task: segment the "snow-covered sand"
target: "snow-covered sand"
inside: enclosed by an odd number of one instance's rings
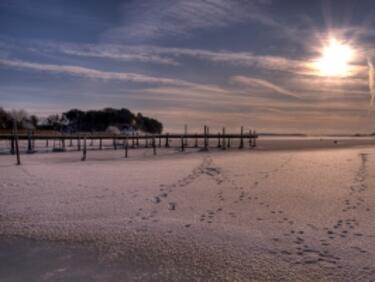
[[[159,281],[225,280],[232,281],[375,281],[375,267],[375,147],[354,148],[265,151],[260,150],[193,152],[177,153],[173,150],[160,149],[156,157],[152,156],[152,150],[139,149],[130,151],[130,158],[124,159],[122,150],[89,151],[87,162],[80,162],[80,152],[22,155],[23,166],[14,166],[14,156],[0,156],[0,234],[12,238],[16,235],[51,242],[64,242],[93,249],[100,260],[126,270],[126,280]],[[68,271],[54,271],[47,277],[52,281],[63,279]],[[4,268],[0,268],[0,277],[9,277]]]

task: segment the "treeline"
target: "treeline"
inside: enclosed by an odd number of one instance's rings
[[[26,129],[30,129],[37,128],[38,122],[39,124],[39,119],[37,116],[33,115],[29,115],[26,111],[22,110],[16,111],[18,110],[6,111],[0,107],[0,129],[12,129],[14,125],[14,122],[16,122],[18,128]]]
[[[29,115],[24,110],[8,112],[1,108],[0,109],[0,129],[11,129],[15,119],[19,128],[31,129],[50,130],[69,132],[84,132],[107,131],[109,130],[119,132],[141,131],[149,133],[161,133],[163,129],[162,123],[155,119],[144,116],[141,113],[135,114],[125,108],[120,109],[108,108],[101,110],[94,110],[84,111],[77,109],[72,109],[59,115],[51,115],[46,118],[40,118],[34,115]]]

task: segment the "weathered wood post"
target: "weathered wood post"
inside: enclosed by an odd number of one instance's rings
[[[128,158],[128,138],[127,136],[124,140],[124,144],[125,154],[125,158]]]
[[[207,137],[208,139],[207,135],[207,130],[208,132],[207,127],[208,126],[204,125],[204,150],[208,150],[208,142]]]
[[[46,141],[46,146],[48,149],[49,145],[49,138],[47,136]]]
[[[166,133],[165,148],[169,148],[170,147],[169,142],[169,133]]]
[[[222,149],[225,150],[226,149],[226,145],[225,132],[225,127],[223,127],[222,132]]]
[[[243,136],[243,126],[241,126],[240,142],[239,149],[243,149],[244,145]]]
[[[209,148],[210,142],[210,136],[209,129],[208,125],[206,129],[207,131],[207,150]]]
[[[90,146],[91,146],[95,145],[93,143],[93,135],[91,134]]]
[[[19,147],[19,143],[18,134],[16,131],[15,138],[15,148],[17,159],[17,165],[21,165],[20,154]]]
[[[184,152],[185,148],[184,147],[185,143],[184,145],[184,139],[181,135],[181,152]]]
[[[84,136],[83,147],[83,154],[81,160],[81,161],[85,161],[86,159],[87,151],[86,136]]]
[[[197,148],[198,146],[198,137],[196,133],[195,136],[195,142],[194,147]]]
[[[227,148],[230,148],[231,146],[231,139],[229,135],[228,137]]]
[[[73,139],[71,136],[70,139],[69,147],[73,147]]]
[[[102,144],[102,138],[100,138],[99,141],[99,149],[102,150],[103,149]]]
[[[139,136],[137,131],[136,136],[136,146],[139,147]]]
[[[13,128],[14,135],[15,147],[16,154],[17,160],[17,165],[21,165],[20,155],[19,148],[18,136],[17,123],[16,119],[14,119]]]
[[[252,148],[252,132],[253,131],[249,130],[249,136],[248,139],[249,137],[248,143],[249,141],[249,148]]]
[[[187,137],[188,130],[188,126],[186,123],[184,126],[184,142],[185,142],[184,146],[187,146],[188,142]]]
[[[32,144],[32,131],[30,130],[29,129],[27,133],[28,137],[28,146],[27,153],[29,154],[33,153]]]
[[[161,148],[161,134],[159,134],[158,141],[158,147]]]
[[[219,132],[217,136],[218,136],[218,142],[217,147],[220,148],[221,148],[221,137]]]
[[[113,139],[113,144],[114,150],[117,150],[117,143],[116,136],[114,136]]]
[[[155,157],[156,153],[156,143],[155,136],[153,136],[152,140],[153,154]]]

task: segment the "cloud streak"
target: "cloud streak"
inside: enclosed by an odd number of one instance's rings
[[[179,79],[151,76],[135,73],[102,71],[95,69],[78,66],[67,65],[45,64],[36,63],[17,60],[0,59],[0,67],[4,67],[16,69],[28,70],[52,73],[61,73],[73,76],[85,78],[105,80],[116,80],[142,84],[165,85],[178,87],[182,89],[188,89],[196,91],[200,91],[209,93],[228,94],[228,91],[218,86],[209,84],[201,84]]]
[[[179,65],[179,63],[172,58],[165,56],[161,56],[155,52],[149,52],[140,48],[131,47],[127,48],[119,45],[108,45],[80,44],[57,44],[50,43],[41,47],[47,51],[58,52],[63,53],[68,55],[88,57],[102,58],[114,60],[129,61],[133,61],[145,63],[152,63],[170,65]],[[37,51],[39,49],[33,49]]]
[[[43,43],[41,42],[34,45],[37,45],[31,49],[39,53],[41,49],[44,52],[56,52],[68,55],[98,58],[104,58],[112,60],[131,61],[169,65],[180,66],[182,65],[181,59],[189,58],[216,63],[230,64],[236,66],[252,67],[274,71],[281,71],[304,74],[309,65],[306,62],[301,60],[290,59],[286,57],[263,55],[259,55],[249,52],[234,52],[225,50],[219,51],[215,51],[202,49],[182,48],[164,47],[148,45],[131,46],[112,44],[85,44]]]
[[[202,85],[182,80],[151,76],[140,74],[135,73],[119,72],[110,72],[89,68],[78,66],[67,65],[45,64],[29,62],[17,60],[0,59],[0,66],[11,68],[20,69],[24,69],[36,71],[55,73],[62,73],[75,76],[88,78],[108,80],[119,80],[140,83],[160,84],[177,86],[198,87],[210,89],[219,91],[220,89],[212,86]]]
[[[242,76],[235,76],[231,78],[233,82],[244,86],[253,87],[257,88],[260,87],[282,95],[287,97],[292,98],[300,99],[301,97],[297,95],[293,92],[280,86],[263,79],[254,78],[250,77]]]
[[[254,21],[268,25],[275,25],[274,21],[263,13],[256,1],[220,0],[193,0],[189,1],[179,0],[163,0],[159,1],[147,1],[143,2],[127,3],[123,6],[123,20],[122,24],[105,32],[103,36],[104,38],[116,41],[120,41],[132,38],[141,39],[158,38],[166,36],[184,35],[188,35],[195,30],[207,30],[220,28],[248,21]]]
[[[160,55],[172,56],[176,58],[184,56],[215,62],[228,63],[236,65],[257,67],[272,70],[280,70],[294,72],[303,72],[306,67],[306,62],[295,60],[277,56],[257,55],[250,52],[243,52],[219,51],[215,51],[200,49],[176,48],[167,48],[152,46],[145,46],[143,50]]]

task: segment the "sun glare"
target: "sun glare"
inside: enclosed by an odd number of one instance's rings
[[[350,75],[351,71],[350,63],[352,60],[354,55],[354,51],[351,46],[345,44],[340,42],[334,38],[331,38],[326,46],[324,46],[322,50],[322,54],[321,58],[316,61],[316,67],[319,72],[319,75],[324,76],[337,76],[342,77]]]

